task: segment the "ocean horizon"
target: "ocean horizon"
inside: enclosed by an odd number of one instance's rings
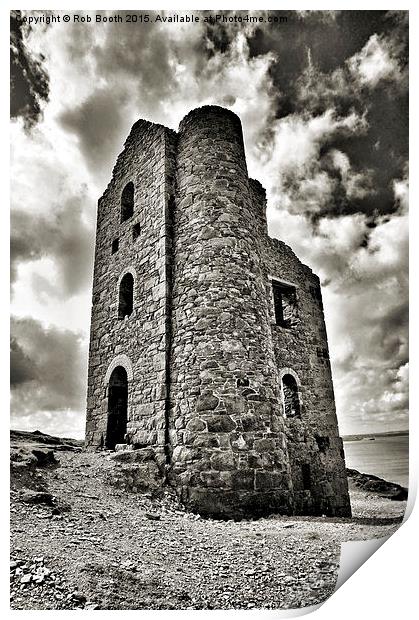
[[[363,473],[375,475],[388,481],[397,483],[408,488],[409,466],[409,435],[407,434],[387,435],[377,435],[371,434],[366,436],[361,439],[343,439],[345,453],[346,465],[349,468],[355,469]]]

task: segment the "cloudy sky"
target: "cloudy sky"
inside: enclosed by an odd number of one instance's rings
[[[180,120],[191,108],[205,104],[218,104],[232,109],[242,118],[250,177],[258,178],[268,190],[270,234],[284,240],[321,277],[340,428],[345,433],[407,429],[408,363],[407,334],[408,275],[407,166],[408,148],[407,13],[391,11],[282,12],[287,24],[204,23],[204,13],[195,11],[202,19],[194,26],[156,22],[152,12],[150,24],[102,24],[88,23],[27,26],[20,18],[46,13],[11,14],[12,266],[12,322],[11,327],[12,427],[81,437],[83,433],[96,203],[110,178],[112,166],[134,121],[141,117],[176,129]],[[227,16],[247,14],[223,12]]]

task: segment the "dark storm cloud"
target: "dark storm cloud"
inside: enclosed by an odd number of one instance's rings
[[[67,200],[61,210],[57,209],[47,216],[17,209],[11,212],[11,279],[12,283],[16,280],[18,266],[23,263],[29,262],[45,257],[51,258],[57,271],[57,279],[53,286],[49,287],[49,293],[58,297],[70,297],[80,292],[90,283],[93,254],[94,232],[84,222],[82,218],[82,197],[77,196]]]
[[[277,87],[281,93],[280,115],[295,111],[298,104],[295,80],[307,68],[308,50],[314,63],[322,73],[328,74],[343,66],[346,60],[360,51],[372,35],[393,32],[396,19],[400,33],[397,37],[406,39],[406,29],[399,25],[402,20],[397,14],[392,18],[384,11],[344,11],[334,12],[307,11],[284,13],[288,15],[288,24],[273,24],[256,30],[249,40],[251,56],[275,51],[279,60],[270,71]]]
[[[35,380],[38,375],[35,366],[29,357],[25,353],[15,338],[12,337],[10,345],[10,360],[11,374],[10,379],[12,388],[16,387],[22,384]]]
[[[130,23],[124,23],[118,30],[118,36],[114,37],[114,31],[110,27],[104,31],[105,35],[102,42],[96,44],[92,51],[98,74],[102,75],[119,77],[121,73],[129,78],[135,79],[137,84],[147,90],[156,90],[160,92],[168,87],[172,77],[167,61],[171,51],[169,40],[161,35],[158,24],[152,21],[147,27],[135,32]]]
[[[78,409],[84,407],[85,391],[85,370],[87,351],[81,335],[68,330],[61,330],[54,327],[47,328],[33,318],[11,318],[11,366],[12,410],[18,415],[24,415],[27,411]]]
[[[369,170],[375,192],[365,194],[361,199],[346,201],[343,212],[348,213],[363,212],[369,214],[391,213],[394,209],[392,181],[402,176],[408,154],[408,99],[405,69],[394,60],[393,65],[388,67],[388,74],[382,76],[379,84],[364,82],[355,74],[356,66],[347,64],[330,74],[325,74],[312,64],[302,72],[297,82],[298,90],[298,104],[313,115],[320,114],[325,110],[332,107],[341,114],[346,114],[355,109],[360,114],[364,114],[368,127],[364,134],[335,136],[324,144],[322,151],[323,161],[327,163],[327,155],[330,150],[337,149],[344,152],[354,164],[354,171],[359,173],[364,170]],[[376,53],[383,55],[389,51],[391,44],[388,40],[372,37],[370,48],[376,45]],[[336,213],[342,213],[342,205],[337,194],[337,206]],[[360,55],[359,63],[366,62],[368,57]]]
[[[399,290],[398,292],[402,298],[395,300],[395,305],[390,305],[384,309],[375,307],[375,304],[371,303],[370,307],[365,308],[364,314],[357,317],[362,320],[363,326],[362,331],[367,340],[369,352],[365,346],[365,353],[370,355],[370,360],[372,363],[384,360],[399,365],[404,365],[408,360],[407,353],[408,303],[407,298],[403,298],[403,293]]]
[[[331,109],[343,117],[353,111],[365,117],[368,129],[360,134],[333,135],[323,144],[321,155],[326,155],[330,149],[338,149],[347,154],[354,168],[353,172],[369,171],[375,191],[355,198],[342,200],[343,195],[341,184],[335,182],[335,190],[328,208],[328,215],[360,212],[372,215],[392,212],[394,208],[392,181],[402,176],[407,156],[408,132],[407,57],[408,32],[407,28],[408,12],[362,11],[344,11],[328,13],[306,11],[291,16],[287,24],[257,30],[249,39],[251,57],[274,51],[278,58],[271,68],[272,79],[279,94],[277,116],[282,119],[288,115],[303,115],[319,116]],[[329,172],[321,165],[329,160],[324,156],[319,168]]]
[[[11,45],[10,50],[10,72],[11,88],[10,113],[12,118],[22,117],[26,128],[30,128],[39,121],[42,114],[42,103],[48,101],[49,93],[49,78],[43,66],[43,56],[37,57],[29,52],[25,44],[25,30],[20,11],[11,11],[10,20]]]
[[[110,160],[114,160],[120,146],[120,136],[127,132],[130,124],[124,117],[124,104],[125,98],[124,93],[118,92],[113,89],[96,89],[89,97],[76,108],[69,109],[62,113],[58,119],[64,129],[74,134],[79,138],[80,148],[90,169],[94,172],[104,169]]]
[[[204,68],[205,58],[199,51],[204,45],[204,37],[191,41],[187,36],[174,41],[169,39],[157,23],[151,22],[144,28],[133,29],[133,24],[125,23],[118,26],[117,37],[113,27],[102,27],[101,38],[91,42],[91,33],[84,30],[85,40],[81,34],[81,28],[76,33],[77,45],[72,37],[66,41],[68,53],[82,68],[87,59],[94,67],[95,80],[104,84],[95,89],[76,107],[65,108],[58,118],[61,127],[79,137],[81,150],[91,171],[99,176],[104,182],[121,147],[122,142],[134,121],[140,116],[144,118],[152,117],[157,107],[170,98],[175,85],[174,66],[183,57],[202,59],[202,64],[197,63],[196,71],[200,72]],[[79,54],[79,47],[89,53],[84,57]]]
[[[209,47],[205,29],[200,30],[197,36],[198,27],[193,30],[183,30],[183,36],[179,36],[174,28],[165,29],[157,22],[151,21],[146,28],[142,28],[135,31],[130,23],[124,23],[118,29],[118,36],[115,36],[113,28],[104,29],[104,38],[92,48],[92,57],[95,63],[95,69],[98,75],[105,76],[108,80],[124,78],[132,81],[143,98],[151,97],[156,101],[164,97],[169,97],[174,85],[174,71],[177,62],[194,59],[194,70],[197,76],[206,67],[206,52]],[[163,15],[172,13],[169,11],[159,11]]]

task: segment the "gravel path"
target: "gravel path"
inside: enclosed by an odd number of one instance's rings
[[[353,490],[352,495],[353,519],[338,519],[303,517],[274,517],[242,522],[206,520],[184,512],[169,491],[157,500],[145,495],[125,494],[106,483],[106,475],[116,465],[103,454],[57,452],[60,466],[36,469],[24,483],[34,489],[44,483],[54,498],[51,506],[31,503],[35,499],[22,486],[22,481],[11,486],[11,608],[16,609],[213,609],[291,608],[316,604],[330,596],[336,584],[341,541],[362,540],[386,536],[397,530],[406,502],[394,502]]]

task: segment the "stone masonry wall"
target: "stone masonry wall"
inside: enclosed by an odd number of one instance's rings
[[[290,329],[276,324],[271,303],[271,325],[277,366],[280,373],[290,369],[298,376],[301,417],[286,418],[287,444],[291,467],[296,511],[303,514],[347,515],[350,509],[342,441],[339,436],[326,332],[319,279],[307,266],[302,264],[288,246],[276,239],[266,238],[264,242],[265,276],[269,289],[271,277],[294,284],[296,295],[296,318]],[[310,488],[304,488],[304,470],[310,472]]]
[[[171,183],[173,179],[169,153],[174,150],[175,135],[169,129],[139,120],[134,126],[113,171],[113,177],[98,205],[89,364],[86,442],[88,447],[103,447],[107,421],[107,387],[105,380],[107,370],[115,359],[120,365],[132,367],[128,391],[128,441],[139,446],[157,445],[162,459],[165,445],[166,372],[167,347],[166,334],[167,267],[166,262],[166,224]],[[134,294],[133,313],[122,320],[118,320],[118,284],[126,271],[134,275]],[[134,185],[134,212],[131,218],[121,223],[121,196],[124,186],[131,181]],[[133,227],[139,223],[141,230],[139,236],[133,240]],[[112,254],[111,249],[114,239],[119,239],[119,250]]]
[[[170,441],[173,448],[172,461],[175,484],[181,487],[182,500],[193,509],[222,516],[272,511],[291,512],[292,496],[283,421],[279,407],[279,384],[274,360],[266,297],[258,246],[254,242],[254,208],[246,168],[240,120],[225,109],[205,107],[191,113],[182,121],[179,131],[177,162],[177,186],[174,237],[173,339],[172,343]]]
[[[259,182],[248,178],[240,120],[232,112],[212,105],[191,111],[181,122],[178,133],[143,120],[135,123],[114,168],[112,179],[98,204],[98,210],[89,361],[86,448],[103,448],[106,442],[109,379],[113,369],[123,365],[128,377],[128,420],[125,442],[140,455],[152,449],[159,466],[190,510],[219,517],[236,518],[272,513],[349,515],[350,510],[342,446],[338,431],[319,280],[282,242],[268,238],[266,220],[266,194]],[[287,328],[276,324],[272,294],[272,278],[291,286],[292,320]],[[118,318],[118,288],[124,273],[131,273],[134,279],[133,313],[122,320]],[[297,381],[300,416],[284,417],[282,381],[285,372]],[[134,213],[121,224],[121,195],[128,181],[134,183]]]

